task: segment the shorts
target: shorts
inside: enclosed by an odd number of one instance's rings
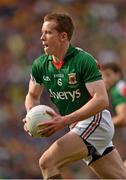
[[[87,157],[83,160],[85,161],[87,165],[89,165],[96,160],[102,156],[113,150],[114,146],[113,147],[112,139],[114,135],[114,127],[110,113],[108,110],[103,110],[103,111],[97,114],[96,115],[82,121],[79,121],[78,123],[70,125],[70,131],[72,131],[79,135],[83,140],[87,146],[89,153]]]

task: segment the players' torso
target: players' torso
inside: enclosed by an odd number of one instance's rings
[[[72,58],[65,62],[63,66],[58,70],[53,64],[52,61],[45,62],[43,70],[43,83],[46,88],[49,91],[52,101],[58,106],[61,113],[62,114],[70,113],[71,112],[77,109],[87,102],[87,101],[89,98],[89,94],[83,82],[81,81],[82,79],[81,75],[78,68],[78,64],[75,62],[77,61],[76,57],[72,57]]]
[[[88,61],[86,58],[84,62],[84,53],[80,52],[80,50],[70,47],[71,48],[68,52],[66,58],[64,59],[64,63],[60,69],[57,69],[52,62],[52,57],[50,56],[46,56],[40,57],[37,62],[36,60],[36,65],[34,65],[32,73],[39,84],[44,84],[44,85],[49,92],[53,103],[57,106],[59,110],[62,115],[68,114],[80,108],[81,107],[89,100],[90,96],[85,86],[85,78],[90,79],[90,73],[88,76],[86,70],[90,71],[90,67],[88,67],[89,70],[87,70],[86,65],[86,61]],[[94,74],[95,74],[94,71],[92,76],[91,74],[91,79]],[[97,79],[98,77],[99,79],[99,73],[96,72],[98,75]],[[94,60],[92,60],[91,63],[93,62],[94,64]]]

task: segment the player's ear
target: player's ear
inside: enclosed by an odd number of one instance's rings
[[[63,40],[63,41],[69,38],[68,37],[68,36],[66,32],[62,32],[61,35],[61,40]]]

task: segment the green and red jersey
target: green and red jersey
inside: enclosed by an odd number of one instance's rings
[[[116,82],[111,89],[110,92],[112,105],[113,107],[114,112],[116,107],[116,106],[120,105],[118,104],[126,103],[126,82],[124,80],[120,80]]]
[[[57,107],[61,115],[66,115],[78,109],[88,102],[91,97],[85,85],[87,83],[103,79],[100,72],[96,61],[93,56],[79,48],[70,45],[64,59],[64,63],[59,66],[55,66],[57,65],[53,62],[53,60],[52,56],[48,55],[43,55],[39,57],[33,62],[32,69],[32,79],[38,84],[43,84],[48,91],[50,95],[52,101]]]

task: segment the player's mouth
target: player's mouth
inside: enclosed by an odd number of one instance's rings
[[[47,44],[43,44],[44,50],[47,50],[49,46]]]

